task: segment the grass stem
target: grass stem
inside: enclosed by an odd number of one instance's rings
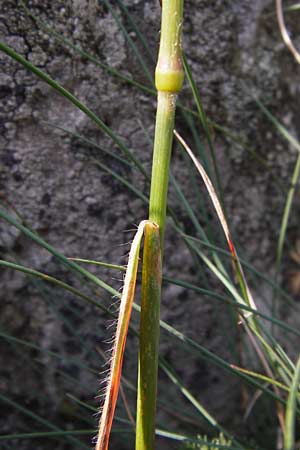
[[[152,171],[149,208],[149,220],[158,225],[159,239],[156,238],[154,232],[145,233],[143,265],[141,313],[138,385],[136,438],[136,450],[154,450],[156,401],[159,333],[159,315],[161,291],[161,270],[166,214],[170,159],[173,139],[174,122],[177,94],[181,89],[184,74],[182,64],[181,37],[183,6],[183,0],[163,0],[162,5],[161,38],[157,65],[155,75],[155,82],[158,95]]]

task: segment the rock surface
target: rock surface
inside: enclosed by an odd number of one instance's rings
[[[298,100],[300,93],[299,68],[282,42],[278,29],[273,1],[185,0],[184,47],[209,118],[239,138],[239,144],[217,127],[214,131],[214,142],[229,222],[243,255],[267,276],[274,275],[277,239],[286,196],[297,153],[277,132],[255,102],[258,97],[295,137],[299,128]],[[143,200],[106,172],[104,165],[131,182],[135,188],[147,194],[150,185],[141,174],[101,151],[105,150],[122,156],[115,143],[79,110],[16,62],[1,53],[0,92],[0,179],[1,203],[15,217],[19,214],[26,224],[54,247],[67,256],[95,259],[125,265],[133,228],[147,216],[147,206]],[[133,49],[134,45],[152,73],[158,44],[160,8],[158,2],[128,0],[123,3],[146,39],[151,54],[142,46],[121,2],[115,1],[109,9],[106,1],[68,0],[64,2],[30,0],[26,3],[35,20],[14,0],[3,0],[0,15],[0,35],[2,40],[65,87],[100,117],[140,160],[149,174],[151,166],[151,142],[154,130],[155,98],[108,73],[103,64],[149,87],[150,83]],[[103,359],[100,353],[109,347],[103,343],[111,333],[105,329],[109,316],[68,294],[17,272],[1,271],[1,331],[24,341],[24,345],[8,339],[1,339],[1,390],[10,398],[62,428],[81,426],[86,417],[90,422],[89,428],[96,426],[93,417],[64,394],[69,393],[96,406],[94,396],[98,389],[98,371]],[[232,324],[226,307],[174,285],[165,284],[161,317],[184,333],[229,361],[233,360],[232,345],[223,337],[230,334]],[[161,346],[163,354],[173,362],[185,384],[220,422],[233,425],[239,423],[241,395],[236,379],[211,364],[192,355],[187,364],[187,353],[163,332]],[[111,301],[109,294],[93,291],[21,232],[0,221],[1,252],[4,258],[15,261],[57,277],[95,295],[107,307]],[[175,234],[170,219],[166,239],[166,274],[205,286],[205,278],[220,291],[220,284],[206,271],[203,279],[196,278],[193,259],[183,241]],[[42,425],[21,415],[16,407],[3,401],[0,428],[3,433],[29,429],[44,429]],[[197,209],[199,200],[190,181],[190,171],[177,147],[172,158],[172,171],[191,204]],[[171,412],[159,405],[159,420],[162,428],[167,424],[175,430],[184,415],[185,428],[191,433],[202,431],[204,424],[194,415],[189,418],[178,408]],[[136,340],[129,335],[124,372],[127,379],[134,380],[136,371]],[[181,404],[180,395],[162,372],[159,398]],[[295,201],[288,229],[288,245],[293,248],[299,236],[298,224],[299,202]],[[175,190],[171,187],[170,202],[188,233],[196,232],[179,203]],[[102,66],[93,63],[49,33],[43,24],[100,61]],[[90,268],[119,290],[123,275],[94,267]],[[271,298],[272,290],[255,282],[253,288],[259,305]],[[192,131],[179,112],[177,127],[193,146]],[[182,105],[195,109],[187,82],[180,97]],[[287,23],[292,34],[297,32],[298,15],[294,13],[287,16]],[[215,217],[199,180],[200,203],[209,207],[209,218]],[[285,320],[297,326],[297,318],[285,310]],[[30,441],[17,442],[20,450],[32,448]],[[41,441],[34,448],[51,448],[51,442]],[[69,448],[70,442],[60,441],[56,449]],[[128,40],[121,31],[118,21],[129,31]],[[129,390],[129,403],[134,408],[134,395]],[[169,443],[162,440],[159,448],[171,448]],[[98,148],[76,136],[80,135],[96,144]],[[217,220],[213,219],[213,230],[219,230]],[[59,353],[60,358],[53,358],[49,352]],[[200,222],[205,224],[205,219],[199,214]],[[217,245],[225,245],[219,237]]]

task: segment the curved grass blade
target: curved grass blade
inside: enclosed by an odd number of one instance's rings
[[[94,158],[90,158],[91,162],[99,167],[103,170],[110,174],[125,186],[139,198],[144,202],[147,204],[149,203],[149,199],[138,189],[131,183],[128,181],[123,177],[113,170],[111,169],[106,165]]]
[[[283,250],[286,234],[287,228],[292,206],[294,196],[298,180],[299,180],[300,166],[300,153],[299,151],[293,172],[290,186],[287,197],[281,224],[279,237],[278,241],[276,261],[276,267],[277,273],[279,272],[282,258]]]
[[[126,271],[126,267],[124,266],[116,265],[99,261],[86,259],[80,258],[75,258],[69,257],[68,259],[72,261],[81,263],[95,265],[106,268],[121,271]]]
[[[90,368],[90,367],[80,361],[76,358],[68,357],[60,354],[53,351],[47,350],[41,347],[40,346],[29,341],[26,341],[6,333],[0,329],[0,337],[14,344],[27,348],[33,349],[52,357],[60,360],[69,362],[77,366],[94,374],[94,375],[98,375],[99,372]]]
[[[139,226],[131,246],[128,263],[121,300],[120,309],[117,325],[116,335],[112,352],[112,357],[104,404],[99,424],[99,431],[96,446],[96,450],[107,450],[108,446],[110,433],[119,390],[122,365],[129,323],[132,307],[135,289],[137,275],[139,251],[141,242],[144,232],[146,226],[157,228],[150,221],[142,221]]]
[[[0,260],[0,267],[8,268],[16,270],[24,273],[31,276],[42,279],[44,281],[52,283],[65,290],[70,292],[75,295],[83,299],[94,306],[108,312],[108,309],[99,303],[88,296],[82,293],[77,289],[62,281],[58,279],[46,274],[24,266],[7,261]]]
[[[295,307],[295,300],[276,283],[261,272],[258,271],[253,265],[242,258],[240,258],[241,264],[252,273],[264,281],[270,286],[277,292],[282,295],[284,299],[288,301],[289,303]],[[182,234],[186,238],[194,242],[198,242],[202,245],[210,249],[214,250],[218,253],[231,257],[231,252],[219,247],[218,247],[210,243],[185,233],[180,229],[175,227],[178,232]]]
[[[300,144],[276,118],[258,99],[255,99],[256,103],[262,111],[268,118],[273,124],[277,130],[299,153],[297,159],[293,173],[290,188],[288,192],[280,229],[277,251],[276,264],[278,268],[280,267],[287,226],[289,219],[290,214],[294,196],[296,184],[299,178],[300,166]]]
[[[177,375],[167,362],[162,358],[160,358],[160,365],[163,370],[175,385],[179,388],[181,392],[187,399],[205,419],[212,427],[218,430],[223,433],[226,437],[230,439],[236,444],[237,448],[242,449],[239,443],[221,426],[218,423],[210,414],[197,400],[189,391],[187,388],[185,388]]]
[[[41,79],[48,84],[60,94],[72,103],[83,112],[106,134],[113,140],[118,147],[135,165],[147,178],[148,176],[144,168],[124,144],[113,132],[109,127],[105,125],[103,121],[93,112],[66,89],[44,72],[31,63],[18,53],[4,43],[0,41],[0,51],[2,51],[25,67]]]
[[[21,0],[20,4],[23,8],[28,16],[32,18],[37,25],[48,33],[52,36],[58,41],[66,45],[86,59],[91,61],[97,66],[103,69],[113,76],[120,80],[125,82],[130,85],[134,86],[148,94],[152,95],[156,95],[154,89],[149,88],[133,79],[123,74],[119,71],[114,69],[110,66],[104,63],[97,58],[93,56],[74,44],[68,39],[51,28],[44,22],[31,12],[26,6],[22,0]]]
[[[259,373],[248,370],[237,366],[233,364],[231,366],[236,369],[255,378],[259,379],[266,382],[271,385],[273,385],[285,391],[289,391],[289,388],[285,385],[278,381],[274,379]]]
[[[300,144],[276,118],[258,99],[255,99],[256,103],[263,112],[273,124],[277,130],[297,151],[298,155],[293,173],[290,187],[288,193],[285,206],[280,229],[277,251],[276,264],[279,270],[282,257],[282,253],[286,234],[286,231],[289,219],[297,182],[298,182],[300,169]]]
[[[78,436],[84,435],[88,435],[92,436],[96,431],[91,429],[90,430],[86,430],[64,430],[45,432],[19,433],[3,435],[0,436],[0,441],[7,441],[17,439],[21,439],[50,438],[54,439],[59,437]],[[90,447],[84,446],[85,449]]]
[[[224,369],[236,374],[243,378],[247,379],[249,383],[254,385],[275,399],[280,401],[284,401],[261,385],[245,375],[232,369],[229,364],[200,345],[163,321],[160,321],[161,327],[189,348],[193,348],[199,355],[201,357],[209,360],[213,362]],[[41,245],[60,260],[68,265],[72,269],[89,279],[99,286],[106,290],[113,295],[120,297],[120,294],[108,285],[104,283],[98,278],[93,275],[89,272],[84,270],[80,266],[69,260],[38,236],[27,228],[20,224],[14,219],[2,210],[0,210],[0,216],[9,223],[19,229],[36,242]],[[140,312],[140,307],[134,304],[133,306],[136,311]]]
[[[295,335],[300,337],[300,331],[287,324],[279,319],[267,315],[257,310],[253,309],[249,306],[242,303],[237,303],[237,301],[233,301],[225,296],[210,290],[204,289],[185,281],[173,278],[167,276],[163,276],[163,281],[175,285],[184,287],[198,293],[223,302],[227,303],[237,308],[240,308],[250,312],[255,315],[257,315],[266,320],[270,322]],[[92,260],[79,258],[67,258],[73,261],[85,264],[89,264],[110,269],[121,271],[127,271],[125,266],[116,265],[99,261]],[[230,253],[224,250],[223,252],[231,256]],[[221,251],[223,249],[214,248]],[[188,237],[187,235],[184,236]]]
[[[153,83],[154,84],[152,75],[149,71],[147,66],[141,54],[134,43],[121,21],[117,15],[114,11],[111,5],[109,0],[102,0],[110,12],[117,24],[128,43],[133,52],[138,60],[145,75],[150,82],[153,87]]]
[[[133,168],[133,165],[127,160],[121,157],[115,153],[109,150],[103,148],[95,142],[83,136],[73,132],[63,127],[42,120],[39,122],[55,129],[61,130],[62,131],[70,136],[74,137],[83,142],[97,149],[122,163],[123,164],[130,168]]]
[[[66,257],[45,241],[35,233],[28,228],[18,222],[12,217],[3,210],[0,210],[0,217],[10,224],[18,229],[34,241],[45,249],[59,260],[66,266],[80,274],[84,277],[113,295],[118,294],[113,288],[85,269],[80,266]]]
[[[140,31],[129,12],[125,4],[121,0],[117,0],[118,5],[122,11],[125,15],[137,36],[147,53],[150,61],[154,64],[155,63],[154,58],[147,41],[144,36]]]
[[[174,134],[185,149],[191,158],[200,174],[204,182],[219,219],[223,229],[228,245],[239,282],[242,292],[243,296],[246,301],[246,303],[254,309],[257,309],[251,293],[244,275],[242,267],[234,245],[224,213],[213,186],[203,167],[202,166],[186,143],[178,133],[174,129]]]
[[[189,65],[187,59],[183,53],[183,63],[186,75],[191,88],[198,111],[198,115],[204,131],[210,152],[213,163],[213,167],[219,193],[222,201],[223,206],[224,208],[224,203],[223,199],[224,199],[222,186],[215,153],[214,147],[212,142],[211,135],[207,119],[200,96]]]
[[[63,430],[61,430],[50,422],[29,410],[29,409],[10,399],[4,395],[0,393],[0,401],[16,409],[22,414],[28,417],[29,417],[36,422],[41,424],[56,432],[59,432]],[[82,449],[88,450],[91,448],[82,442],[77,439],[76,439],[71,436],[65,436],[65,439],[71,443],[75,446],[79,448],[84,448]]]
[[[287,228],[291,211],[294,196],[297,183],[299,179],[300,167],[300,144],[265,106],[257,99],[254,99],[259,107],[266,116],[273,124],[279,133],[297,150],[298,154],[296,162],[293,171],[291,183],[287,195],[283,214],[280,229],[277,247],[276,258],[276,265],[275,282],[278,277],[280,270],[281,263],[282,259],[283,249],[286,237]],[[276,314],[277,304],[277,297],[275,292],[273,299],[273,306],[272,304],[273,313]]]
[[[285,426],[284,437],[284,450],[295,450],[295,425],[297,410],[297,398],[300,380],[300,358],[299,356],[297,363],[291,385],[286,408]]]

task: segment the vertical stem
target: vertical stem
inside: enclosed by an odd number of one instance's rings
[[[152,169],[149,213],[149,219],[159,225],[161,242],[163,246],[163,240],[165,227],[168,185],[170,160],[173,137],[174,121],[176,98],[176,94],[168,92],[158,91],[158,97],[156,123]]]
[[[158,226],[159,236],[155,235],[152,227],[146,227],[145,232],[143,263],[141,312],[140,325],[140,338],[137,413],[136,426],[136,450],[153,450],[154,446],[158,356],[159,330],[159,317],[161,290],[161,268],[166,215],[167,197],[170,159],[173,137],[174,121],[177,95],[182,86],[183,78],[181,39],[183,0],[162,0],[161,36],[159,53],[155,76],[155,82],[158,94],[153,160],[150,196],[149,220]]]
[[[161,294],[161,262],[159,228],[149,224],[145,226],[142,278],[142,294],[140,324],[141,322],[140,333],[139,370],[136,429],[136,450],[153,450],[154,446],[155,419],[156,407],[157,383],[158,354],[159,332],[160,300]]]

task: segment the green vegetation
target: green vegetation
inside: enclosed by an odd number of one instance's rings
[[[11,206],[1,202],[0,219],[9,226],[18,229],[24,236],[54,256],[59,265],[74,276],[75,284],[23,265],[12,253],[9,260],[0,260],[0,269],[15,270],[26,274],[68,330],[79,347],[84,349],[89,358],[67,357],[57,352],[45,351],[42,345],[12,335],[0,328],[0,337],[25,361],[40,372],[45,368],[42,358],[32,359],[25,354],[30,349],[50,360],[60,360],[84,370],[96,380],[99,372],[99,350],[94,343],[83,340],[66,315],[61,315],[56,303],[57,292],[65,292],[94,309],[96,314],[102,311],[118,320],[96,449],[108,450],[111,426],[113,435],[128,439],[128,447],[133,448],[134,436],[136,450],[152,450],[159,447],[159,438],[164,439],[182,449],[216,450],[221,448],[233,450],[275,449],[278,429],[285,450],[300,448],[296,425],[300,418],[300,359],[296,365],[280,340],[280,336],[291,342],[300,332],[280,318],[278,305],[285,302],[295,313],[299,313],[293,298],[278,284],[286,242],[289,220],[293,210],[300,167],[300,144],[260,101],[256,100],[257,108],[284,139],[298,152],[289,189],[281,189],[285,205],[282,216],[274,265],[276,272],[275,280],[271,279],[238,256],[236,238],[230,229],[230,218],[225,211],[226,197],[223,191],[214,144],[213,133],[219,132],[232,142],[242,144],[239,137],[207,117],[188,59],[182,54],[181,37],[183,18],[183,0],[163,0],[160,46],[154,82],[143,53],[131,38],[130,33],[114,12],[116,7],[125,16],[146,54],[152,56],[147,42],[122,0],[117,0],[114,8],[108,0],[103,1],[115,19],[125,40],[139,63],[147,84],[113,69],[78,47],[42,22],[22,2],[29,19],[63,45],[106,71],[115,78],[149,95],[157,95],[157,109],[152,170],[151,177],[140,160],[102,119],[63,86],[4,42],[0,42],[0,50],[50,86],[88,117],[113,142],[119,153],[103,149],[83,136],[75,134],[60,126],[60,130],[87,145],[94,146],[123,167],[137,170],[144,180],[151,181],[149,196],[114,167],[95,158],[90,161],[149,207],[149,219],[140,223],[131,247],[122,296],[107,282],[89,270],[90,266],[118,271],[126,269],[114,263],[90,260],[84,255],[68,258],[38,235],[22,217],[22,211],[12,210]],[[271,441],[267,442],[255,431],[251,437],[231,426],[221,424],[202,403],[201,392],[185,385],[176,366],[159,354],[159,332],[175,346],[186,351],[186,365],[189,357],[233,375],[248,402],[238,423],[245,422],[258,402],[261,410],[257,415],[257,420],[264,416]],[[182,287],[198,300],[200,294],[215,305],[216,316],[220,305],[226,309],[233,334],[224,337],[231,357],[229,362],[160,318],[160,301],[163,290],[162,282]],[[0,401],[28,419],[28,428],[0,437],[3,443],[18,442],[19,448],[24,439],[45,439],[63,442],[72,449],[91,448],[91,438],[95,435],[95,406],[77,397],[76,376],[63,371],[60,375],[73,385],[74,392],[65,394],[67,406],[63,416],[71,419],[74,429],[61,426],[62,416],[58,425],[5,395],[0,394]],[[195,282],[186,281],[183,273],[176,278],[161,275],[163,264],[169,257],[164,248],[167,215],[170,220],[170,232],[185,245],[194,262]],[[198,209],[188,200],[183,188],[170,170],[170,160],[174,134],[183,159],[189,168],[190,179]],[[128,380],[120,374],[127,333],[139,338],[138,381]],[[192,110],[184,105],[184,98],[179,98],[178,107],[182,122],[193,138],[194,153],[186,142],[191,140],[174,131],[176,101],[184,80],[184,73],[196,106]],[[272,307],[267,312],[261,310],[250,288],[263,283],[273,292]],[[157,378],[158,366],[168,381],[174,399],[157,396]],[[99,291],[121,298],[121,307],[118,315],[105,306],[98,296]],[[180,212],[168,206],[167,197],[169,180],[178,199]],[[171,420],[156,419],[157,406],[170,419],[175,416],[181,431],[171,429]],[[136,283],[141,280],[141,305],[133,303]],[[129,321],[132,309],[140,315],[139,329]],[[120,381],[124,406],[115,410]],[[243,367],[244,355],[250,355],[245,360],[255,359],[254,367]],[[137,399],[136,411],[131,411],[127,396]],[[201,176],[207,191],[205,199],[199,192]],[[182,223],[181,214],[185,215],[191,225],[188,229]],[[143,246],[143,258],[139,273],[139,251]],[[213,218],[207,206],[207,198],[212,204]],[[251,150],[258,160],[262,159]],[[216,289],[216,279],[220,288]]]

